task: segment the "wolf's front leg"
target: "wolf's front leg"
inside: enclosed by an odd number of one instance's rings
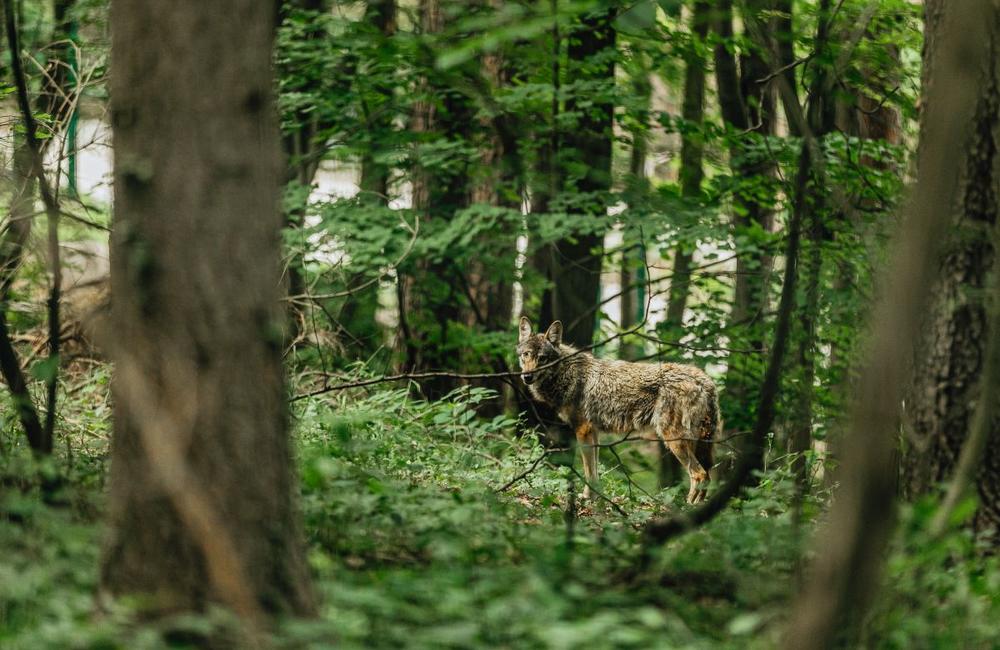
[[[591,487],[598,489],[599,483],[597,433],[590,422],[584,422],[577,426],[575,431],[583,462],[585,483],[583,499],[591,499]]]

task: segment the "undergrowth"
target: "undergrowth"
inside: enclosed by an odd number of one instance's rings
[[[480,389],[463,390],[436,404],[412,399],[406,391],[383,388],[366,393],[346,393],[295,402],[294,417],[302,512],[321,609],[316,619],[282,621],[268,641],[277,648],[773,648],[778,642],[801,570],[799,559],[828,494],[820,491],[804,506],[805,525],[795,525],[789,475],[779,458],[752,493],[708,525],[660,548],[650,565],[637,569],[639,532],[646,519],[683,509],[684,486],[658,491],[647,453],[628,444],[602,449],[602,497],[588,504],[568,499],[581,488],[568,453],[551,453],[513,417],[477,418],[474,407],[489,394]],[[233,624],[221,611],[140,625],[121,603],[113,604],[96,593],[108,444],[107,374],[100,369],[91,383],[70,393],[61,428],[64,443],[49,466],[39,466],[22,447],[15,421],[4,423],[0,467],[0,646],[13,649],[186,647],[215,628]],[[881,594],[858,644],[878,648],[998,647],[1000,572],[995,561],[983,559],[966,533],[958,532],[932,543],[924,533],[931,506],[918,505],[904,512]],[[43,503],[36,485],[39,474],[63,475],[63,489],[53,504]]]

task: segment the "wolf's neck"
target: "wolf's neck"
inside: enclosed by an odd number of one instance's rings
[[[565,344],[561,344],[558,346],[560,357],[568,357],[572,355],[573,358],[577,358],[585,356],[592,356],[587,352],[581,352],[576,348],[570,345]]]
[[[560,363],[541,372],[532,391],[538,399],[557,409],[574,400],[577,392],[581,389],[580,383],[585,379],[585,366],[592,362],[593,358],[589,353],[580,351],[574,347],[567,345],[559,345]]]

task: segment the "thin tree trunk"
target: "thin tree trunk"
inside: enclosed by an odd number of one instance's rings
[[[562,134],[557,163],[562,168],[572,165],[585,170],[572,190],[584,194],[592,194],[591,207],[579,217],[584,226],[574,237],[559,240],[550,246],[549,279],[554,287],[550,294],[551,304],[542,308],[543,314],[551,310],[552,320],[562,320],[564,327],[564,340],[570,345],[585,346],[592,342],[597,321],[603,254],[604,231],[591,222],[601,222],[606,216],[606,202],[602,194],[610,189],[614,110],[613,101],[588,98],[583,107],[578,108],[578,97],[571,97],[566,104],[567,113],[581,112],[573,132]],[[614,82],[615,63],[613,57],[607,57],[603,65],[595,66],[592,57],[615,47],[616,35],[613,25],[614,10],[600,10],[583,16],[579,29],[568,42],[568,72],[574,80],[586,79],[610,84]]]
[[[440,370],[454,366],[455,338],[466,315],[462,305],[467,304],[465,281],[461,269],[450,260],[428,261],[418,260],[403,271],[400,278],[403,300],[400,306],[401,312],[408,322],[409,338],[404,344],[405,358],[402,366],[408,370]],[[413,208],[419,215],[428,232],[454,217],[457,212],[469,206],[471,197],[468,160],[460,160],[451,169],[432,172],[418,163],[413,171]],[[442,88],[442,81],[430,72],[425,93],[429,96],[416,103],[411,129],[418,133],[429,134],[457,143],[469,142],[474,115],[469,98],[454,92],[439,92]],[[437,34],[443,31],[446,19],[451,15],[444,0],[420,0],[420,27],[424,34]],[[458,380],[443,377],[422,382],[421,387],[424,395],[431,399],[440,398],[458,386]],[[426,68],[434,70],[429,60]]]
[[[768,84],[761,82],[769,71],[758,49],[741,55],[739,65],[727,46],[733,38],[733,4],[731,0],[723,0],[716,5],[714,30],[722,41],[715,46],[716,80],[722,117],[730,129],[745,133],[742,138],[755,134],[766,137],[773,133],[775,120],[775,98]],[[730,338],[742,342],[742,346],[763,354],[765,332],[764,317],[767,307],[772,256],[765,247],[757,246],[753,251],[741,253],[737,258],[733,304],[729,320]],[[753,410],[758,402],[759,374],[761,370],[757,355],[735,355],[730,358],[725,382],[724,407],[727,423],[738,429],[749,428],[754,422]],[[762,197],[758,187],[753,193],[737,192],[733,198],[734,206],[733,226],[737,238],[755,231],[770,232],[773,228],[770,200]],[[766,155],[750,153],[739,141],[731,145],[730,156],[732,172],[737,179],[755,178],[763,180],[773,173],[773,163]],[[761,1],[747,3],[746,9],[754,18],[763,9]],[[756,43],[755,48],[767,48],[767,43]]]
[[[358,92],[366,122],[367,140],[361,157],[360,188],[360,199],[367,203],[387,208],[389,204],[389,185],[391,168],[378,158],[384,147],[384,137],[393,130],[394,107],[394,88],[385,82],[373,86],[375,101],[369,101],[365,88]],[[377,283],[346,297],[339,313],[338,326],[343,328],[352,344],[348,349],[355,358],[368,359],[379,346],[381,335],[381,330],[375,319],[378,303],[379,287]],[[368,0],[364,19],[379,33],[380,43],[385,43],[396,34],[397,27],[397,9],[395,0]],[[369,279],[362,273],[355,273],[348,281],[348,287],[362,286]]]
[[[561,173],[558,162],[561,140],[560,124],[561,53],[562,35],[559,28],[557,0],[549,0],[552,16],[550,66],[551,100],[548,122],[547,137],[543,138],[538,147],[537,166],[531,193],[531,212],[536,215],[544,215],[549,212],[553,200],[558,193],[561,185]],[[546,284],[540,294],[539,325],[544,326],[555,319],[554,314],[552,277],[555,270],[553,246],[547,243],[542,245],[535,245],[531,265]],[[534,237],[537,231],[532,231],[529,236]]]
[[[7,305],[10,295],[10,290],[23,258],[25,246],[30,235],[34,211],[33,190],[34,178],[31,172],[31,153],[22,141],[15,144],[13,159],[13,175],[15,182],[9,209],[9,218],[0,237],[0,370],[11,394],[11,399],[29,444],[35,452],[46,453],[46,443],[41,424],[21,368],[21,360],[13,344],[7,324]]]
[[[36,182],[44,205],[47,222],[47,249],[51,274],[48,304],[49,354],[50,374],[45,378],[46,392],[46,411],[41,442],[35,450],[44,453],[51,453],[53,446],[61,332],[60,318],[61,270],[58,231],[58,224],[61,213],[57,200],[57,196],[50,186],[44,170],[44,147],[37,134],[37,128],[28,91],[28,82],[23,69],[20,52],[19,32],[13,5],[7,2],[3,7],[6,33],[11,52],[11,70],[16,92],[17,103],[24,131],[26,149],[30,158],[30,172]],[[3,355],[8,358],[12,348]],[[8,338],[5,347],[11,347]],[[22,418],[22,422],[27,426],[27,420]],[[5,283],[4,288],[5,294],[8,287]]]
[[[819,295],[823,261],[823,256],[826,179],[824,165],[818,163],[812,168],[810,181],[806,185],[809,214],[806,236],[803,276],[805,280],[805,303],[800,311],[798,357],[800,378],[789,434],[789,450],[794,454],[793,469],[799,497],[806,493],[808,481],[806,455],[812,444],[813,402],[815,375],[816,330],[819,308]],[[811,141],[820,146],[823,139],[834,127],[834,99],[830,91],[833,85],[828,83],[829,70],[822,64],[817,64],[809,94],[808,124],[811,133],[801,146],[810,146]],[[830,0],[821,0],[818,9],[818,24],[813,50],[816,61],[826,61],[830,24]],[[779,42],[786,39],[779,35]]]
[[[621,306],[619,324],[621,331],[632,329],[645,317],[645,285],[646,257],[645,242],[639,240],[633,241],[626,231],[622,244],[621,266],[619,276]],[[629,165],[629,189],[635,203],[641,204],[649,191],[650,184],[645,170],[649,147],[648,138],[648,124],[640,123],[648,120],[648,113],[651,99],[652,87],[649,77],[651,73],[643,61],[641,69],[633,74],[632,84],[635,96],[643,105],[637,126],[631,132],[632,143]],[[626,337],[623,341],[619,355],[623,359],[632,360],[644,355],[643,341]]]
[[[382,205],[388,205],[388,199],[390,168],[378,160],[376,154],[380,153],[381,145],[378,139],[392,129],[392,121],[394,113],[390,109],[394,94],[393,88],[387,84],[380,84],[375,88],[378,101],[376,105],[365,104],[364,108],[369,139],[361,160],[360,191]],[[397,32],[397,13],[396,0],[368,0],[365,18],[379,34],[382,39],[392,38]]]
[[[685,58],[686,67],[682,108],[682,118],[689,127],[682,134],[680,175],[681,195],[692,206],[699,204],[704,173],[702,164],[704,148],[703,135],[699,132],[691,134],[690,129],[693,125],[701,125],[704,119],[704,106],[706,79],[705,62],[699,54],[701,45],[706,40],[711,16],[711,6],[708,2],[698,1],[694,5],[691,21],[691,30],[694,41]],[[666,319],[667,326],[672,328],[680,334],[683,328],[684,315],[691,288],[690,269],[694,252],[690,244],[679,244],[675,249]]]
[[[493,233],[499,245],[485,247],[483,259],[472,260],[464,276],[468,283],[469,308],[466,319],[468,325],[480,331],[495,333],[509,331],[513,320],[515,259],[511,253],[515,248],[519,220],[505,218]],[[481,145],[481,160],[486,172],[476,183],[471,196],[472,203],[505,208],[512,215],[520,216],[521,200],[521,179],[513,159],[518,153],[513,131],[508,128],[491,128],[498,121],[511,120],[508,115],[482,119],[485,131]],[[495,51],[482,56],[482,75],[488,83],[490,92],[510,85],[513,75],[509,51]],[[489,417],[503,412],[505,403],[510,401],[518,387],[499,378],[474,383],[495,390],[502,398],[482,403],[479,409],[480,414]],[[498,372],[509,371],[505,351],[493,350],[468,359],[469,366],[486,366]],[[499,9],[504,4],[499,0],[492,0],[492,8]]]
[[[300,111],[295,117],[295,126],[281,137],[286,164],[286,180],[307,187],[311,185],[318,169],[321,157],[317,155],[315,138],[321,127],[315,116],[310,111]],[[279,26],[295,11],[319,13],[325,10],[328,0],[276,0],[278,15],[277,22]],[[302,296],[306,290],[305,279],[302,269],[302,260],[297,256],[293,256],[287,264],[288,282],[288,296]],[[285,217],[285,228],[300,228],[305,218],[306,207],[303,200],[303,204],[290,207]],[[298,330],[301,317],[298,307],[295,302],[289,302],[289,310],[293,330]],[[321,27],[306,32],[308,38],[314,40],[328,37]]]
[[[299,521],[294,506],[296,487],[288,429],[282,361],[283,319],[280,304],[280,187],[283,175],[272,71],[273,14],[270,4],[246,0],[156,2],[117,0],[112,6],[111,113],[115,144],[115,222],[112,259],[112,321],[114,325],[115,413],[109,500],[110,534],[102,560],[101,583],[110,594],[134,596],[152,613],[202,611],[213,602],[229,606],[242,616],[256,620],[271,613],[309,613],[313,606]],[[157,38],[149,39],[149,25],[156,25]]]

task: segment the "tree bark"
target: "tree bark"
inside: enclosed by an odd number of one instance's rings
[[[109,501],[110,533],[101,566],[101,586],[114,595],[140,595],[152,614],[203,610],[212,602],[221,603],[250,619],[273,613],[311,613],[313,606],[295,500],[296,487],[288,429],[282,364],[283,318],[280,303],[280,184],[284,177],[273,93],[272,63],[273,7],[251,0],[152,2],[118,0],[112,6],[111,117],[115,142],[115,222],[112,245],[112,355],[116,363],[115,410]],[[156,25],[156,38],[149,38],[150,25]]]
[[[704,145],[702,133],[689,131],[696,125],[700,127],[704,119],[704,105],[706,78],[705,62],[699,54],[699,47],[707,37],[712,8],[707,2],[699,1],[694,4],[691,26],[692,35],[696,42],[687,53],[682,111],[682,116],[687,128],[682,134],[680,177],[681,195],[692,207],[700,204],[701,186],[704,177],[703,162]],[[666,319],[667,326],[673,328],[681,335],[683,327],[683,321],[691,284],[690,268],[694,251],[689,244],[679,244],[675,249]]]
[[[322,158],[318,153],[316,137],[322,127],[315,115],[308,111],[300,111],[295,117],[295,125],[281,136],[286,166],[286,180],[307,187],[311,185]],[[276,0],[277,9],[276,26],[280,27],[293,11],[317,13],[324,11],[328,0]],[[294,255],[287,266],[288,295],[300,296],[306,291],[301,259]],[[306,206],[304,200],[303,204],[290,207],[286,213],[284,225],[288,228],[301,228],[305,216]],[[293,302],[288,304],[292,328],[298,330],[300,321],[300,313],[297,305]],[[323,28],[308,31],[308,38],[312,40],[326,38]],[[319,81],[312,78],[302,90],[314,90]]]
[[[763,354],[765,338],[764,315],[767,308],[772,255],[763,245],[738,255],[733,303],[728,326],[731,339],[760,354],[730,356],[725,383],[723,410],[728,424],[738,429],[750,428],[754,421],[753,410],[757,404],[761,370],[759,356]],[[768,47],[768,43],[756,43],[751,38],[752,48],[737,59],[727,48],[733,40],[733,13],[731,0],[717,2],[714,29],[721,40],[715,48],[716,77],[721,113],[729,129],[742,133],[740,139],[756,136],[766,137],[773,134],[775,121],[775,98],[769,84],[760,82],[770,72],[761,53]],[[773,230],[772,200],[758,187],[752,192],[737,191],[734,196],[733,228],[737,238]],[[765,182],[773,173],[774,163],[765,155],[751,152],[738,140],[730,146],[730,166],[735,179],[757,178]],[[750,16],[747,20],[755,20],[768,3],[757,0],[747,3],[745,10]]]
[[[465,316],[463,306],[467,301],[462,270],[451,259],[433,260],[416,260],[401,272],[400,317],[406,320],[403,368],[409,371],[440,370],[454,366],[456,340]],[[413,208],[419,215],[425,232],[433,232],[470,204],[471,194],[468,159],[460,159],[446,169],[430,169],[417,161],[412,174]],[[431,138],[466,143],[470,138],[474,116],[469,99],[445,85],[444,80],[434,72],[433,62],[428,60],[423,98],[414,107],[411,130]],[[450,15],[445,0],[421,0],[419,7],[421,31],[424,35],[441,34]],[[444,377],[425,381],[421,385],[424,396],[430,399],[440,398],[458,386],[458,380]]]
[[[583,170],[574,187],[563,190],[593,195],[590,208],[580,214],[579,219],[582,226],[574,236],[560,239],[548,247],[549,260],[545,270],[553,289],[545,295],[550,304],[542,306],[543,315],[551,313],[551,320],[562,320],[564,327],[564,341],[574,346],[586,346],[592,342],[596,325],[603,258],[603,228],[595,227],[594,222],[603,220],[606,214],[606,199],[601,195],[610,189],[614,112],[614,103],[611,99],[589,98],[581,103],[577,93],[566,101],[566,113],[581,112],[573,130],[562,135],[556,163],[563,171],[572,166],[576,171]],[[614,10],[602,9],[586,14],[581,20],[579,28],[568,40],[568,73],[574,81],[587,80],[610,84],[614,82],[615,62],[607,51],[615,48]],[[601,65],[595,65],[593,58],[605,52]]]
[[[806,454],[811,447],[812,437],[814,387],[816,370],[815,359],[820,287],[823,266],[824,220],[826,213],[826,178],[824,165],[818,161],[809,171],[809,180],[802,185],[807,194],[805,204],[809,212],[806,235],[803,275],[805,282],[805,303],[800,311],[798,357],[799,380],[791,418],[789,437],[789,451],[795,454],[792,465],[799,497],[805,494],[808,486]],[[828,81],[831,71],[822,63],[818,62],[810,88],[807,120],[809,134],[801,146],[822,146],[823,139],[834,127],[834,98],[831,92],[832,86]],[[814,60],[827,61],[830,33],[830,0],[821,0],[818,9],[818,24],[813,46]],[[779,42],[793,38],[779,34]]]
[[[372,86],[374,102],[368,99],[366,89],[362,88],[358,93],[366,123],[367,141],[361,156],[360,187],[360,199],[369,204],[388,208],[391,167],[379,160],[378,155],[384,152],[386,134],[393,130],[394,108],[394,89],[389,83],[377,83]],[[379,287],[376,283],[346,297],[339,312],[338,325],[346,334],[351,343],[347,348],[353,357],[367,360],[377,350],[381,342],[382,330],[375,320],[379,298]],[[397,33],[397,8],[395,0],[368,0],[364,19],[377,35],[378,43],[385,44]],[[356,273],[347,281],[350,288],[364,285],[369,279],[362,273]]]
[[[934,298],[926,314],[915,364],[912,389],[906,405],[904,457],[902,463],[901,486],[905,495],[912,498],[930,491],[953,474],[978,401],[997,397],[982,392],[979,378],[985,363],[986,343],[990,336],[985,291],[990,276],[997,273],[997,229],[1000,189],[1000,24],[995,19],[990,25],[989,55],[981,60],[984,70],[975,103],[970,143],[961,149],[959,191],[933,292]],[[983,462],[976,481],[980,503],[972,525],[980,532],[1000,526],[1000,417],[993,417]],[[928,44],[924,57],[934,57],[933,48],[952,9],[939,0],[925,3]],[[994,10],[994,18],[1000,19],[1000,11]],[[925,79],[925,85],[936,80]]]
[[[377,160],[376,154],[382,152],[378,138],[392,129],[393,111],[389,110],[394,94],[393,88],[387,84],[379,84],[375,89],[378,100],[377,105],[364,105],[369,140],[362,156],[361,166],[360,189],[374,200],[385,205],[388,205],[388,198],[390,167]],[[396,0],[369,0],[366,8],[365,19],[377,32],[381,39],[389,39],[397,33],[397,13]]]
[[[885,286],[876,305],[870,349],[860,375],[840,463],[840,488],[825,526],[816,534],[822,545],[804,591],[796,601],[784,647],[818,649],[854,645],[855,633],[877,586],[883,558],[893,527],[895,474],[892,460],[898,427],[899,407],[910,365],[909,361],[937,272],[937,262],[945,236],[952,224],[949,216],[963,192],[959,179],[962,159],[974,150],[973,118],[982,108],[983,88],[995,84],[996,42],[1000,12],[989,0],[965,3],[940,21],[929,19],[925,52],[924,104],[918,153],[918,175]],[[929,12],[939,15],[944,0],[933,0],[924,5]],[[984,85],[980,71],[988,61],[994,81]]]
[[[514,219],[503,219],[494,232],[498,246],[484,246],[481,259],[472,259],[464,276],[467,282],[469,307],[465,323],[478,331],[492,333],[509,331],[513,320],[515,259],[511,254],[517,238]],[[484,174],[475,180],[471,200],[473,204],[487,205],[505,209],[519,216],[521,205],[521,177],[513,160],[518,154],[513,129],[493,127],[497,120],[510,122],[511,116],[500,115],[481,120],[484,130],[479,143]],[[504,49],[483,54],[481,62],[482,75],[491,93],[510,85],[514,74],[510,50]],[[473,384],[487,387],[508,398],[482,403],[479,409],[480,414],[487,417],[500,414],[514,395],[508,388],[521,389],[517,384],[500,379],[487,379]],[[498,372],[510,371],[506,359],[506,350],[493,349],[468,360],[470,366],[486,367]],[[500,9],[504,3],[499,0],[491,0],[491,9]]]
[[[640,60],[639,69],[632,73],[632,86],[635,97],[643,103],[635,118],[635,125],[631,130],[632,145],[630,153],[628,186],[631,208],[640,207],[650,191],[650,183],[645,170],[649,147],[648,134],[649,111],[652,89],[649,67],[645,61]],[[632,329],[641,322],[645,314],[646,249],[643,241],[631,237],[627,228],[623,234],[620,272],[619,276],[620,296],[620,309],[619,328],[623,331]],[[619,357],[628,360],[636,359],[644,355],[644,341],[635,337],[626,337],[621,340]]]

